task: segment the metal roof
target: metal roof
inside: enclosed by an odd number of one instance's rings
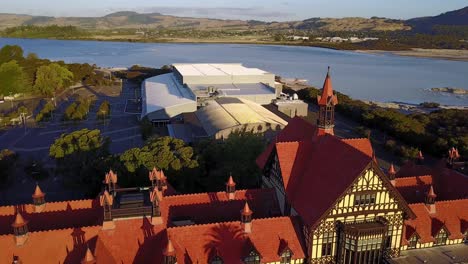
[[[268,123],[274,126],[279,125],[286,126],[287,122],[260,105],[248,100],[237,98],[224,97],[213,101],[208,101],[206,106],[198,110],[195,114],[208,135],[213,135],[222,130],[240,125],[256,123]]]
[[[239,63],[225,64],[210,64],[207,63],[203,64],[172,64],[182,76],[215,76],[248,75],[260,75],[269,74],[268,72],[261,70],[257,68],[248,68]]]
[[[142,117],[150,113],[173,106],[196,103],[195,98],[190,89],[185,88],[178,83],[175,78],[173,73],[168,73],[147,79],[144,81],[142,94],[143,100],[143,106]]]

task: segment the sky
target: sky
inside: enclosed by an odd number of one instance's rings
[[[301,20],[313,17],[370,17],[374,16],[401,19],[437,15],[441,13],[458,9],[468,6],[468,0],[233,0],[229,1],[215,0],[173,0],[169,1],[151,0],[77,0],[73,1],[65,0],[1,0],[0,13],[14,13],[53,16],[100,16],[119,11],[134,11],[144,13],[158,12],[164,14],[180,16],[203,17],[226,19],[252,19],[266,21],[278,21]]]

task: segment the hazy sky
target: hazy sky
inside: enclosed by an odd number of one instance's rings
[[[278,21],[304,19],[314,17],[346,17],[355,16],[368,17],[375,16],[393,18],[409,18],[434,15],[468,6],[468,0],[233,0],[229,1],[215,0],[174,0],[168,1],[146,0],[16,0],[1,0],[0,13],[17,13],[54,16],[101,16],[113,12],[126,10],[146,13],[153,12],[182,16],[188,16],[233,19],[253,19],[269,21],[274,20]]]

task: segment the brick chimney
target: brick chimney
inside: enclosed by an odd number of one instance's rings
[[[390,166],[390,167],[388,171],[388,177],[391,182],[394,187],[395,185],[395,183],[396,171],[394,167],[393,162]]]
[[[241,209],[241,222],[244,228],[244,233],[251,233],[252,231],[252,214],[253,214],[252,210],[250,210],[248,203],[249,202],[246,202],[244,207],[242,211]]]
[[[97,263],[96,259],[92,253],[89,247],[87,247],[87,250],[83,259],[81,262],[81,264],[95,264]]]
[[[152,216],[151,221],[152,225],[159,225],[163,223],[163,222],[160,209],[160,204],[163,198],[163,193],[156,188],[154,188],[152,192],[150,194],[150,200],[152,203]]]
[[[37,213],[38,213],[42,212],[45,208],[46,203],[45,202],[45,193],[43,193],[38,184],[37,184],[34,192],[32,196],[34,208],[34,212]]]
[[[106,189],[103,194],[100,195],[100,204],[103,208],[104,216],[103,225],[102,227],[104,230],[113,229],[115,228],[115,225],[113,221],[112,214],[113,197]]]
[[[177,262],[176,253],[175,255],[175,250],[172,243],[170,239],[168,239],[167,245],[163,252],[164,260],[164,264],[176,264]]]
[[[233,179],[231,174],[231,176],[229,178],[227,183],[226,184],[226,191],[229,200],[233,200],[235,199],[236,185],[236,184]]]
[[[16,215],[15,220],[12,225],[14,231],[16,246],[20,246],[25,244],[28,238],[28,229],[27,222],[22,216],[19,212]]]
[[[435,199],[437,196],[434,191],[433,186],[431,185],[429,190],[426,196],[426,202],[425,202],[427,207],[430,214],[435,214],[436,212]]]

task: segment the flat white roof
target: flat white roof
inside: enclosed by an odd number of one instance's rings
[[[173,73],[169,73],[146,79],[143,85],[143,98],[144,102],[142,116],[144,116],[152,112],[167,108],[168,107],[186,104],[190,104],[197,103],[193,95],[190,90],[185,88],[178,84],[175,78]]]
[[[225,64],[210,64],[207,63],[203,64],[172,64],[179,72],[183,76],[215,76],[248,75],[259,75],[270,74],[270,73],[257,68],[248,68],[239,63]]]

